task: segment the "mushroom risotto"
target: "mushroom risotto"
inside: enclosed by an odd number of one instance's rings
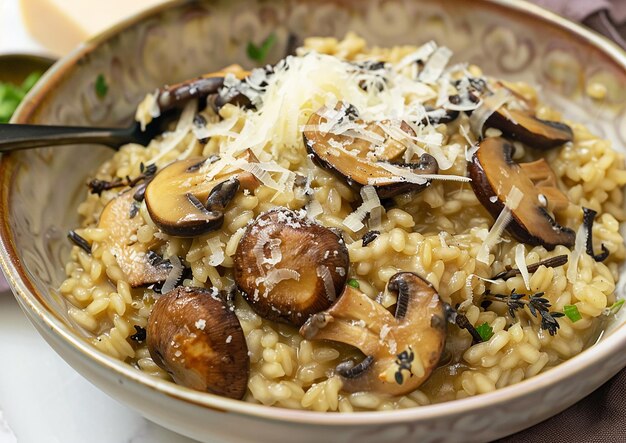
[[[342,412],[404,408],[472,396],[514,384],[559,364],[595,343],[607,319],[622,306],[615,296],[618,267],[626,251],[618,228],[625,217],[622,187],[626,182],[623,157],[577,122],[563,122],[558,112],[545,106],[532,86],[486,77],[477,66],[450,63],[451,51],[432,42],[416,47],[372,48],[356,35],[344,39],[310,38],[300,50],[273,66],[247,71],[237,66],[156,91],[140,104],[136,118],[144,127],[175,112],[170,130],[155,137],[148,146],[126,145],[99,168],[78,211],[84,222],[68,236],[74,242],[61,291],[68,301],[69,313],[98,349],[143,371],[200,391],[280,407]]]

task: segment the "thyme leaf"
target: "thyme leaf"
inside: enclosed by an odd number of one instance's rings
[[[550,335],[555,335],[560,327],[556,319],[565,316],[565,313],[550,311],[551,305],[548,299],[543,297],[544,293],[540,292],[528,296],[525,294],[513,292],[509,295],[499,294],[485,294],[484,299],[494,302],[499,302],[506,303],[510,316],[515,318],[518,310],[528,307],[530,314],[540,320],[540,328],[548,331]]]
[[[157,169],[156,165],[152,164],[145,166],[141,162],[140,167],[140,175],[133,179],[127,176],[124,180],[118,178],[111,181],[96,179],[89,181],[87,185],[91,193],[99,195],[103,192],[107,190],[123,187],[133,187],[143,180],[150,181],[156,173]]]

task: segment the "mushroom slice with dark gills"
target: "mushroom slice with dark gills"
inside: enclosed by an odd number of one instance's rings
[[[388,162],[401,161],[406,148],[401,142],[391,137],[381,126],[390,122],[376,122],[368,123],[357,119],[357,112],[355,108],[340,101],[334,110],[323,108],[312,114],[303,133],[304,141],[308,150],[322,166],[335,172],[345,179],[349,184],[359,186],[373,184],[380,198],[388,198],[401,193],[424,190],[431,182],[419,175],[438,174],[438,165],[434,157],[426,153],[407,164],[398,163],[393,165]],[[398,130],[399,134],[406,134],[408,138],[416,135],[406,122],[401,122]],[[347,122],[356,129],[345,131],[336,128]],[[332,126],[331,118],[338,119],[335,128],[326,126]],[[355,137],[359,132],[363,133],[363,138]]]
[[[203,166],[207,160],[199,157],[174,162],[160,171],[145,189],[145,199],[148,211],[155,224],[166,234],[181,237],[194,237],[220,228],[223,224],[224,210],[240,188],[251,190],[259,185],[258,180],[250,173],[238,170],[235,166],[227,166],[218,174],[209,180]],[[247,151],[241,158],[249,162],[258,162],[252,151]]]
[[[571,128],[566,124],[559,122],[543,120],[537,118],[529,112],[518,110],[508,109],[502,106],[488,117],[485,123],[485,127],[492,127],[501,130],[504,136],[521,142],[532,148],[543,150],[548,150],[562,145],[565,143],[573,140],[573,133]]]
[[[329,229],[301,218],[295,212],[282,208],[267,212],[258,217],[255,222],[249,225],[238,245],[234,260],[235,282],[253,309],[264,318],[296,325],[302,325],[308,317],[329,307],[339,295],[345,284],[349,266],[349,258],[347,249],[342,239],[334,232]]]
[[[401,395],[414,391],[428,378],[439,362],[445,344],[446,332],[446,322],[443,304],[434,288],[427,282],[414,273],[400,272],[390,278],[387,290],[397,294],[397,301],[394,315],[377,302],[351,286],[346,286],[343,294],[332,307],[311,317],[300,329],[300,334],[309,340],[331,340],[355,346],[365,354],[365,359],[354,367],[343,363],[338,366],[337,371],[343,382],[343,390],[350,392],[366,391],[397,395]]]
[[[551,251],[557,245],[572,246],[575,241],[575,232],[558,224],[550,213],[567,208],[568,198],[559,188],[553,171],[544,159],[528,163],[518,164],[511,159],[515,148],[506,139],[494,137],[483,140],[468,167],[473,189],[477,197],[484,207],[496,218],[504,208],[504,201],[515,186],[523,196],[518,206],[512,210],[512,219],[506,227],[507,231],[519,241],[531,245],[542,245]]]
[[[165,112],[196,98],[205,98],[209,95],[218,93],[224,85],[225,77],[230,73],[240,80],[246,78],[250,73],[238,65],[231,65],[220,71],[206,74],[200,77],[182,82],[177,84],[166,86],[156,91],[155,101],[160,113]]]
[[[248,380],[250,363],[244,333],[234,312],[227,307],[214,288],[208,290],[201,288],[178,287],[159,298],[154,305],[149,318],[146,332],[147,336],[147,347],[154,362],[169,373],[176,382],[190,388],[240,400],[245,394]]]
[[[99,220],[98,227],[108,230],[108,236],[103,242],[112,252],[120,268],[127,277],[131,287],[137,287],[159,282],[166,280],[171,268],[168,262],[152,265],[149,259],[149,251],[157,246],[159,242],[156,238],[151,242],[145,243],[129,240],[136,237],[138,229],[145,224],[141,216],[137,214],[131,218],[131,210],[135,204],[134,191],[130,190],[119,195],[108,203],[103,210]]]

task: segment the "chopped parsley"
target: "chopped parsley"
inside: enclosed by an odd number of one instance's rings
[[[574,323],[582,319],[582,317],[576,305],[565,305],[563,309],[563,313]]]
[[[42,74],[41,72],[33,72],[23,81],[21,85],[16,85],[9,83],[4,83],[0,82],[0,123],[8,123],[13,114],[27,93],[35,84],[38,81]]]
[[[107,83],[106,79],[103,74],[99,74],[97,78],[96,77],[95,87],[95,91],[97,96],[101,99],[102,99],[107,95],[109,87]]]
[[[347,282],[348,285],[357,289],[361,288],[359,283],[358,280],[354,279],[349,279]]]
[[[272,47],[276,44],[277,38],[275,33],[271,33],[259,46],[255,45],[253,42],[248,42],[247,49],[247,54],[250,59],[260,63],[263,63],[267,57]]]
[[[492,327],[486,322],[485,322],[475,328],[476,330],[480,336],[483,342],[488,341],[494,334]]]
[[[613,315],[617,314],[619,312],[623,305],[625,301],[624,299],[617,300],[614,304],[609,307],[608,308],[608,315],[612,314]]]

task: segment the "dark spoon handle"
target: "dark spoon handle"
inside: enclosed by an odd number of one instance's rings
[[[135,128],[98,128],[57,126],[10,124],[0,124],[0,153],[26,149],[73,144],[101,144],[116,149],[123,144],[135,141]]]

